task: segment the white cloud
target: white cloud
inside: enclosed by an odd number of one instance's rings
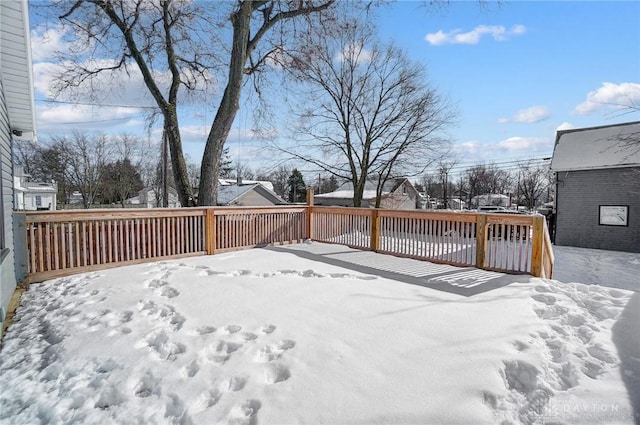
[[[343,49],[337,56],[336,59],[341,62],[349,59],[349,60],[358,64],[364,63],[370,61],[372,57],[372,52],[361,45],[350,44]]]
[[[477,163],[482,162],[490,162],[499,161],[504,158],[523,157],[533,157],[541,155],[547,155],[553,150],[554,138],[548,137],[526,137],[514,136],[502,140],[486,142],[482,142],[473,140],[455,144],[455,152],[462,158],[468,158]]]
[[[588,93],[585,101],[576,106],[575,112],[581,115],[586,115],[601,109],[613,109],[617,110],[626,109],[630,107],[640,108],[640,83],[627,82],[618,84],[608,82],[604,82],[601,87],[594,91]]]
[[[32,60],[36,63],[45,60],[54,58],[56,52],[68,50],[68,42],[64,40],[65,33],[61,25],[40,25],[31,31]]]
[[[479,43],[480,39],[485,35],[490,35],[495,41],[503,41],[507,40],[509,36],[522,35],[527,31],[525,25],[515,25],[508,29],[502,26],[479,25],[472,30],[467,32],[463,32],[459,29],[447,32],[440,30],[435,33],[430,33],[425,36],[426,41],[433,45],[454,44],[470,44],[474,45]]]
[[[546,119],[550,116],[550,112],[547,107],[543,106],[532,106],[532,107],[520,110],[511,118],[501,118],[497,121],[503,124],[508,122],[529,123],[536,123],[542,121]]]
[[[576,127],[572,124],[568,122],[563,122],[556,128],[556,132],[557,131],[567,130],[572,129]]]
[[[131,126],[135,129],[145,130],[140,123],[143,118],[142,113],[139,109],[131,108],[105,108],[82,105],[60,104],[38,104],[36,110],[36,117],[39,134],[61,134],[77,130],[93,132],[112,132],[116,128],[121,132],[125,131],[126,127]]]
[[[506,152],[510,152],[511,153],[524,151],[528,153],[533,152],[539,152],[542,148],[546,148],[549,143],[549,138],[524,137],[511,137],[495,143],[495,147]]]

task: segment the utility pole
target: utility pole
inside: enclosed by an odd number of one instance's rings
[[[448,170],[444,169],[442,174],[443,178],[443,191],[444,205],[444,209],[448,209],[447,191],[448,179]]]

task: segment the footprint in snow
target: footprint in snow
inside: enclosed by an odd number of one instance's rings
[[[168,285],[168,281],[159,279],[152,279],[146,283],[147,288],[155,289]]]
[[[166,404],[164,417],[168,419],[170,423],[174,424],[189,425],[193,423],[188,415],[187,409],[183,401],[175,394],[169,394],[169,400]]]
[[[578,328],[577,332],[578,336],[583,343],[587,343],[589,342],[594,338],[595,334],[594,330],[591,327],[584,325]]]
[[[225,272],[220,272],[207,268],[202,268],[198,273],[199,276],[213,276],[225,274]]]
[[[603,362],[611,364],[616,364],[616,358],[599,343],[591,345],[587,347],[587,352],[594,358]]]
[[[604,373],[603,366],[598,362],[586,360],[581,370],[584,374],[593,379],[598,379],[598,377]]]
[[[561,363],[565,361],[567,357],[567,352],[566,345],[559,339],[547,339],[545,342],[551,354],[551,358],[552,362],[557,363]]]
[[[190,378],[194,377],[199,371],[200,369],[200,364],[196,358],[183,367],[183,370],[184,375]]]
[[[222,397],[222,393],[216,389],[211,390],[206,390],[197,397],[193,403],[192,408],[193,412],[201,412],[211,407],[216,405]]]
[[[136,397],[141,398],[145,398],[150,396],[153,394],[159,394],[159,385],[160,381],[150,372],[152,371],[147,371],[135,384],[133,388],[133,392]]]
[[[530,347],[529,346],[527,343],[517,340],[516,340],[512,342],[512,344],[516,350],[521,352],[526,350]]]
[[[246,342],[252,341],[257,339],[258,337],[255,333],[249,332],[242,332],[240,335],[242,339]]]
[[[137,306],[139,311],[153,319],[159,319],[164,321],[171,325],[175,331],[180,330],[186,319],[180,314],[175,311],[175,308],[169,305],[159,305],[150,300],[140,300]]]
[[[194,331],[196,335],[205,335],[210,334],[216,332],[217,328],[216,328],[212,326],[204,325],[206,326],[201,326],[195,329]]]
[[[174,342],[170,340],[167,334],[164,330],[160,329],[161,330],[156,330],[146,335],[144,339],[139,342],[136,346],[136,348],[148,347],[156,354],[159,359],[172,361],[176,360],[177,356],[185,352],[186,348],[184,344]]]
[[[223,334],[229,335],[230,334],[234,334],[240,331],[241,331],[242,327],[239,325],[225,325],[221,332]]]
[[[94,405],[94,408],[105,410],[110,408],[110,407],[119,405],[126,401],[125,398],[115,386],[110,386],[98,393],[98,397]]]
[[[218,363],[224,363],[230,358],[232,353],[236,352],[240,347],[240,345],[235,343],[220,340],[216,343],[211,345],[204,349],[204,357],[209,360]]]
[[[245,401],[241,404],[234,407],[230,412],[225,423],[229,425],[256,425],[256,416],[258,411],[261,407],[261,402],[257,400],[250,399]]]
[[[541,294],[535,294],[530,297],[536,301],[537,301],[547,305],[551,305],[555,304],[556,300],[556,298],[551,295]]]
[[[270,334],[275,331],[276,327],[277,326],[270,324],[266,324],[268,325],[264,325],[260,328],[260,332],[264,334]]]
[[[265,366],[264,371],[265,382],[270,385],[278,383],[286,380],[290,378],[291,374],[288,368],[281,364],[274,362],[269,364]]]
[[[295,345],[295,341],[291,340],[283,340],[275,344],[267,345],[261,348],[256,354],[255,361],[259,363],[265,363],[273,361],[279,359],[285,351],[292,349]]]
[[[177,289],[170,286],[164,286],[160,291],[160,295],[164,297],[171,298],[173,298],[179,295],[180,293]]]
[[[239,377],[232,377],[222,381],[219,387],[222,391],[229,392],[234,392],[239,391],[243,389],[246,383],[246,379]]]

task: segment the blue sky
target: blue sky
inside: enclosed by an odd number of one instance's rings
[[[428,2],[400,1],[383,8],[379,14],[380,37],[384,40],[393,40],[415,60],[426,64],[431,84],[458,105],[458,124],[450,129],[459,169],[475,164],[496,162],[508,166],[509,161],[551,157],[556,129],[588,127],[640,120],[640,112],[624,114],[611,103],[633,103],[640,108],[640,2],[506,2],[499,6],[479,7],[477,2],[453,2],[446,8],[436,9],[423,5]],[[128,108],[80,107],[36,101],[40,139],[76,128],[93,131],[144,133],[143,110]],[[251,133],[251,111],[244,109],[238,116],[228,143],[235,159],[254,167],[260,167],[260,143]],[[49,52],[62,43],[52,32],[44,33],[32,17],[36,95],[36,99],[47,99]],[[191,108],[182,123],[185,137],[185,152],[198,163],[204,146],[204,134],[213,118],[214,108]],[[132,98],[136,81],[129,83],[124,94],[105,97],[104,103],[126,105],[149,104],[143,97]],[[151,136],[158,138],[158,129]]]

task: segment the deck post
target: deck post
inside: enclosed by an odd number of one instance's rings
[[[545,218],[541,215],[533,216],[533,234],[532,243],[531,266],[531,275],[537,277],[542,277],[543,273],[543,251]]]
[[[313,218],[314,196],[314,192],[313,188],[307,188],[307,212],[306,235],[308,240],[313,240]]]
[[[380,218],[378,213],[378,209],[373,209],[371,212],[371,232],[370,247],[371,251],[376,252],[379,250],[380,234]]]
[[[215,252],[215,223],[214,208],[205,208],[205,243],[207,255],[213,255]]]
[[[476,221],[476,267],[480,269],[486,269],[486,244],[487,234],[486,236],[487,228],[487,214],[477,214]]]

